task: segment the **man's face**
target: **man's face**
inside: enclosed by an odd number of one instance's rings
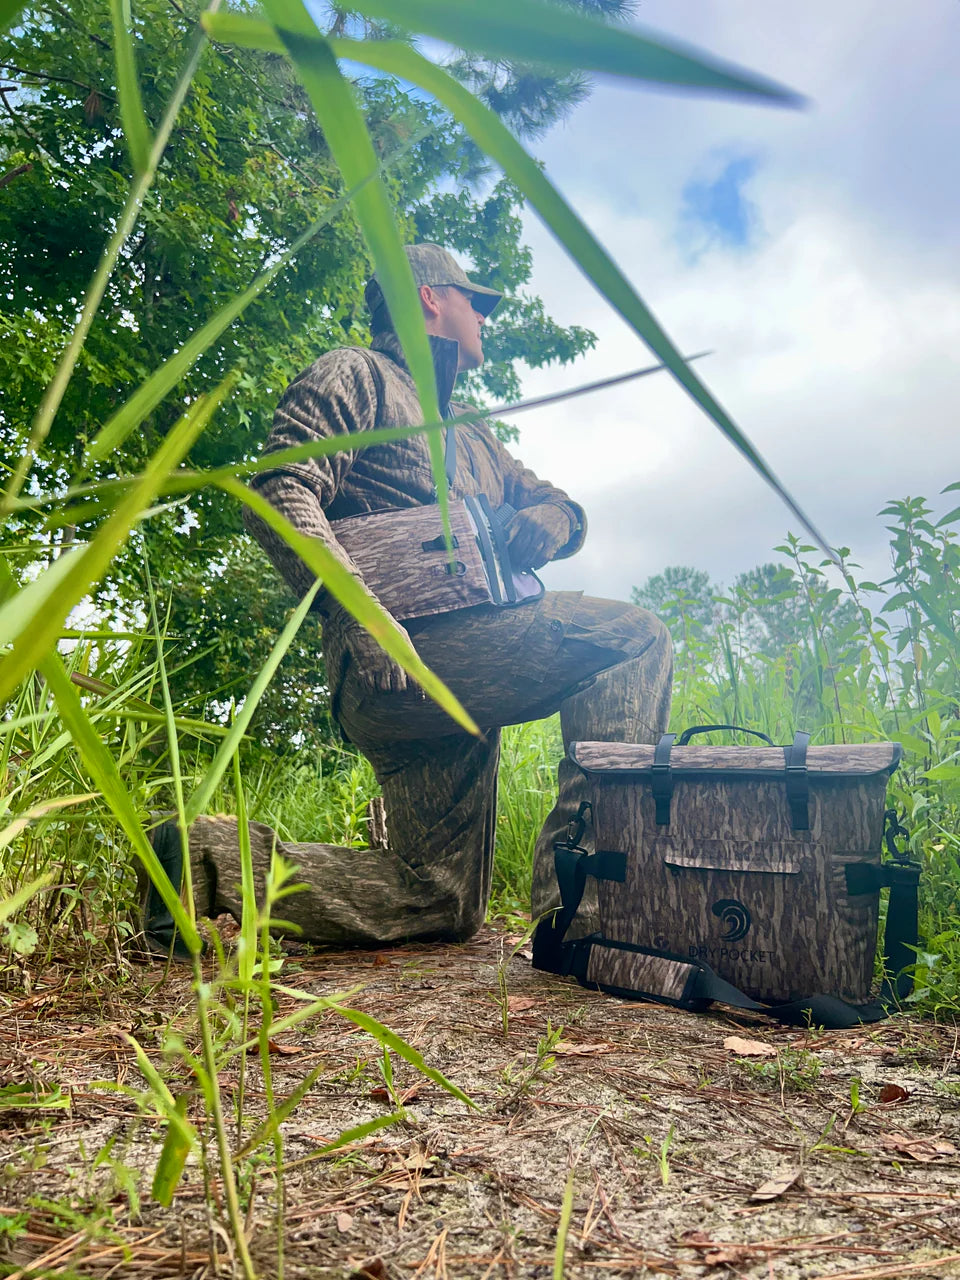
[[[457,341],[459,345],[459,371],[480,367],[484,359],[481,330],[485,317],[473,307],[473,295],[456,285],[430,288],[431,304],[428,312],[427,299],[424,299],[424,309],[427,314],[427,330],[432,334]]]

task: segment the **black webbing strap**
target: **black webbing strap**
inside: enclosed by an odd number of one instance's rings
[[[669,825],[670,821],[673,790],[673,777],[670,762],[671,751],[677,735],[670,733],[664,733],[656,744],[651,771],[651,789],[655,804],[655,820],[658,825]]]
[[[901,970],[916,961],[915,950],[918,944],[918,864],[905,861],[883,864],[881,868],[891,889],[883,945],[886,967],[896,978],[884,981],[878,1000],[855,1006],[834,996],[819,994],[788,1002],[770,1004],[756,1001],[722,978],[703,962],[666,951],[611,940],[598,933],[566,943],[564,937],[581,903],[587,876],[625,881],[626,855],[603,850],[591,855],[578,845],[555,844],[554,854],[561,904],[552,921],[541,921],[533,940],[533,966],[543,971],[574,976],[582,985],[621,997],[651,1000],[699,1012],[712,1000],[737,1008],[758,1012],[789,1025],[816,1025],[838,1030],[881,1020],[912,990],[912,979]],[[652,992],[613,986],[586,977],[592,949],[598,947],[662,958],[697,971],[678,1000]]]
[[[783,747],[785,761],[786,795],[791,814],[791,826],[797,830],[809,830],[809,786],[806,759],[807,748],[810,741],[810,734],[802,731],[796,731],[792,745]]]

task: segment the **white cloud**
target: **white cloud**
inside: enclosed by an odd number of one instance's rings
[[[943,155],[925,134],[953,93],[953,119],[960,110],[960,90],[943,88],[945,8],[934,4],[913,12],[934,16],[922,27],[913,16],[851,1],[846,6],[698,4],[704,30],[682,35],[815,94],[820,109],[800,115],[604,87],[543,149],[551,172],[683,349],[716,348],[698,368],[713,391],[834,544],[852,546],[874,575],[883,574],[886,536],[876,513],[890,496],[934,495],[960,475],[956,411],[960,338],[960,271],[955,208],[946,209]],[[585,502],[592,525],[587,545],[579,557],[546,571],[547,583],[618,595],[670,563],[694,563],[724,581],[766,559],[796,521],[671,379],[658,377],[525,416],[518,450],[526,462]],[[712,150],[733,146],[765,157],[749,188],[762,224],[754,253],[709,250],[692,266],[683,260],[676,237],[682,187]],[[537,222],[530,220],[536,287],[559,320],[588,324],[600,334],[598,349],[569,369],[531,372],[524,385],[529,394],[641,366],[647,351],[566,259]],[[653,0],[641,10],[649,26],[678,29],[694,11]],[[910,174],[915,189],[886,190],[890,174]],[[859,145],[864,161],[850,165]]]

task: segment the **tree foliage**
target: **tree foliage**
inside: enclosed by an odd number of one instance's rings
[[[30,485],[50,489],[76,469],[86,443],[144,379],[283,252],[343,192],[342,181],[306,96],[285,57],[213,44],[205,52],[134,234],[121,256]],[[6,391],[0,411],[0,460],[12,466],[82,304],[83,294],[126,194],[130,165],[121,125],[107,0],[49,1],[30,7],[0,42],[1,109],[5,117],[0,153],[0,376]],[[466,385],[473,399],[497,402],[519,394],[518,362],[534,367],[571,360],[595,341],[588,329],[557,325],[527,288],[533,262],[522,240],[522,197],[508,180],[493,181],[473,143],[444,111],[388,76],[366,75],[355,84],[405,232],[412,239],[436,239],[466,259],[478,277],[505,291],[507,299],[486,332],[487,363]],[[192,399],[236,368],[239,385],[187,459],[195,467],[219,466],[259,452],[282,387],[323,350],[368,340],[362,293],[370,262],[352,212],[330,221],[222,338],[205,352],[137,434],[94,473],[100,476],[137,471]],[[217,491],[206,491],[159,512],[135,534],[97,594],[102,613],[135,617],[144,599],[143,559],[148,558],[179,645],[174,695],[224,709],[244,673],[259,665],[293,602],[241,529],[237,508]],[[454,52],[450,66],[468,82],[488,85],[487,99],[515,129],[532,137],[566,113],[587,90],[587,81],[502,62],[467,61]],[[201,7],[195,0],[135,0],[136,55],[148,125],[159,122]],[[322,737],[328,730],[316,627],[306,626],[257,716],[267,739]],[[334,33],[404,37],[402,32],[361,21],[346,6],[326,5],[327,28]],[[3,539],[26,544],[25,559],[56,555],[56,547],[38,547],[30,517],[8,521]],[[623,0],[555,0],[616,18],[628,12]],[[87,535],[67,525],[60,543]]]

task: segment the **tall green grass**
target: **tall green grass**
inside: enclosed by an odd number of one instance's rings
[[[270,912],[292,888],[292,869],[276,861],[265,904],[254,903],[249,848],[244,847],[244,907],[239,949],[205,971],[187,860],[182,897],[168,884],[149,841],[152,809],[159,803],[172,807],[186,839],[190,821],[230,790],[242,815],[247,799],[240,756],[249,719],[310,604],[299,606],[226,730],[190,724],[172,703],[161,619],[153,613],[153,657],[143,662],[140,637],[122,651],[89,639],[65,645],[72,610],[110,576],[112,562],[160,496],[215,487],[257,511],[458,725],[475,732],[468,714],[419,659],[404,634],[320,543],[306,539],[241,482],[257,466],[244,457],[214,473],[190,472],[182,464],[235,386],[234,372],[189,405],[137,475],[91,481],[122,443],[141,430],[155,407],[276,275],[270,268],[149,377],[107,422],[93,424],[71,474],[46,493],[32,479],[115,268],[129,245],[211,34],[219,41],[250,44],[286,56],[305,88],[344,183],[329,212],[339,215],[347,203],[360,224],[420,395],[435,475],[446,522],[446,490],[432,362],[417,296],[383,174],[391,157],[378,157],[340,59],[404,77],[438,99],[517,185],[593,282],[740,452],[774,486],[818,543],[826,544],[741,431],[694,373],[608,254],[492,112],[408,44],[327,39],[300,0],[264,0],[263,14],[220,12],[220,0],[211,0],[183,50],[171,50],[180,67],[158,123],[147,118],[140,89],[142,69],[129,0],[112,0],[109,8],[119,105],[131,174],[123,210],[103,231],[104,250],[18,460],[8,463],[0,516],[36,515],[37,557],[22,573],[0,559],[0,696],[7,709],[0,739],[0,778],[7,815],[2,911],[11,967],[49,943],[56,918],[78,943],[113,954],[119,971],[131,923],[118,908],[92,920],[86,903],[121,903],[130,847],[161,894],[192,957],[195,1034],[170,1043],[169,1055],[196,1083],[178,1096],[149,1056],[134,1043],[147,1098],[167,1132],[153,1178],[153,1197],[170,1203],[191,1150],[199,1150],[209,1185],[216,1176],[235,1255],[246,1278],[255,1275],[239,1206],[235,1163],[254,1144],[272,1143],[277,1164],[278,1270],[282,1273],[283,1204],[280,1121],[299,1100],[273,1097],[267,1047],[270,1032],[333,1008],[459,1096],[464,1096],[386,1028],[330,999],[308,1000],[282,1022],[274,1022],[273,995],[303,1001],[273,973],[268,947]],[[495,57],[537,58],[556,65],[793,105],[795,96],[761,77],[535,0],[363,0],[352,8],[420,35]],[[247,1050],[251,1018],[259,1018],[260,1069],[271,1112],[253,1134],[243,1138],[244,1114],[228,1117],[218,1078],[224,1061]],[[66,508],[81,511],[86,533],[51,561],[41,551]],[[21,19],[22,3],[1,0],[0,30]],[[355,798],[333,834],[357,833]],[[289,453],[286,462],[341,447],[336,442]],[[190,1108],[205,1115],[212,1143],[202,1140]],[[288,263],[312,232],[307,228],[278,261]],[[254,813],[276,802],[254,795]]]

